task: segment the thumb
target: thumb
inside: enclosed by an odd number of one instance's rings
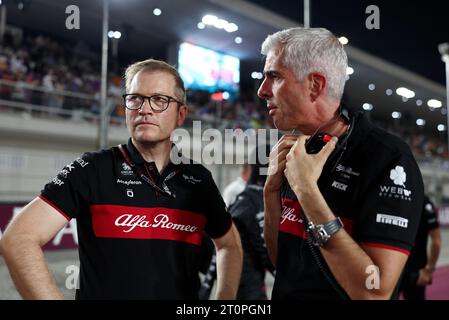
[[[337,144],[338,138],[336,137],[332,137],[330,141],[327,143],[326,144],[318,154],[321,157],[325,159],[327,159],[335,148],[336,144]]]

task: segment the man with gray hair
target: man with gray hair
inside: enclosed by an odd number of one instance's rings
[[[262,54],[266,56],[264,71],[265,76],[257,95],[266,100],[268,111],[276,127],[293,133],[283,136],[274,147],[270,155],[269,175],[264,188],[265,224],[264,233],[270,257],[276,268],[276,277],[272,295],[273,299],[389,299],[397,298],[397,283],[414,242],[420,217],[423,198],[423,182],[418,166],[408,146],[400,139],[371,124],[363,113],[352,113],[342,103],[347,64],[347,56],[343,47],[331,32],[322,28],[290,28],[268,36],[262,45]],[[294,130],[302,131],[302,135],[293,134]]]

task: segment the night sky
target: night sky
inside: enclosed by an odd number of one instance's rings
[[[445,85],[445,73],[444,64],[438,51],[438,43],[449,42],[449,1],[438,0],[414,1],[400,1],[396,0],[384,1],[344,0],[339,1],[323,0],[311,0],[311,19],[312,27],[326,27],[338,36],[345,36],[350,40],[349,44],[440,83]],[[249,1],[301,23],[303,19],[303,0],[247,0]],[[365,13],[365,8],[370,5],[378,5],[380,13],[380,30],[368,30],[364,24],[369,14]]]

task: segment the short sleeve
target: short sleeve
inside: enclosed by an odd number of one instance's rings
[[[71,163],[67,165],[58,173],[56,177],[46,184],[39,197],[58,211],[68,219],[77,218],[81,210],[89,201],[91,193],[91,187],[89,183],[89,173],[92,174],[91,169],[93,166],[91,154],[86,153],[83,156],[76,159]]]
[[[206,213],[207,219],[205,228],[205,232],[212,238],[219,238],[226,234],[229,230],[232,224],[232,219],[230,214],[226,211],[226,206],[220,193],[214,181],[213,180],[212,175],[208,172],[205,179],[203,187],[202,192],[201,198],[204,199],[204,209]]]
[[[353,236],[356,241],[372,246],[381,247],[398,251],[408,254],[413,246],[422,214],[423,196],[423,184],[420,170],[413,157],[409,154],[402,154],[380,168],[364,194],[360,195],[363,199],[359,208],[359,216],[354,225]]]

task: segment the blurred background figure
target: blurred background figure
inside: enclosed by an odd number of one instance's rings
[[[228,209],[235,201],[238,195],[244,190],[249,179],[251,175],[251,166],[246,163],[242,165],[240,172],[240,176],[236,178],[233,182],[226,186],[223,192],[223,198]]]
[[[424,196],[423,211],[415,243],[403,272],[400,290],[405,300],[425,300],[425,296],[426,286],[432,284],[432,277],[435,270],[441,247],[441,235],[437,217],[437,212],[433,204],[427,195]],[[429,253],[428,250],[428,240],[430,236]]]
[[[258,149],[265,148],[265,156],[268,157],[270,151],[268,146],[261,146],[253,151],[250,160],[256,159],[255,164],[246,164],[245,173],[249,176],[247,184],[243,191],[237,195],[235,202],[229,207],[229,211],[240,234],[244,255],[242,274],[237,295],[237,300],[267,300],[267,291],[265,285],[265,276],[267,271],[274,274],[274,268],[268,256],[263,235],[264,214],[263,193],[263,188],[266,178],[266,173],[262,170],[267,168],[267,163],[263,164],[258,157]],[[200,299],[207,300],[209,297],[216,277],[215,256],[213,256],[209,270],[203,282],[200,292]]]

